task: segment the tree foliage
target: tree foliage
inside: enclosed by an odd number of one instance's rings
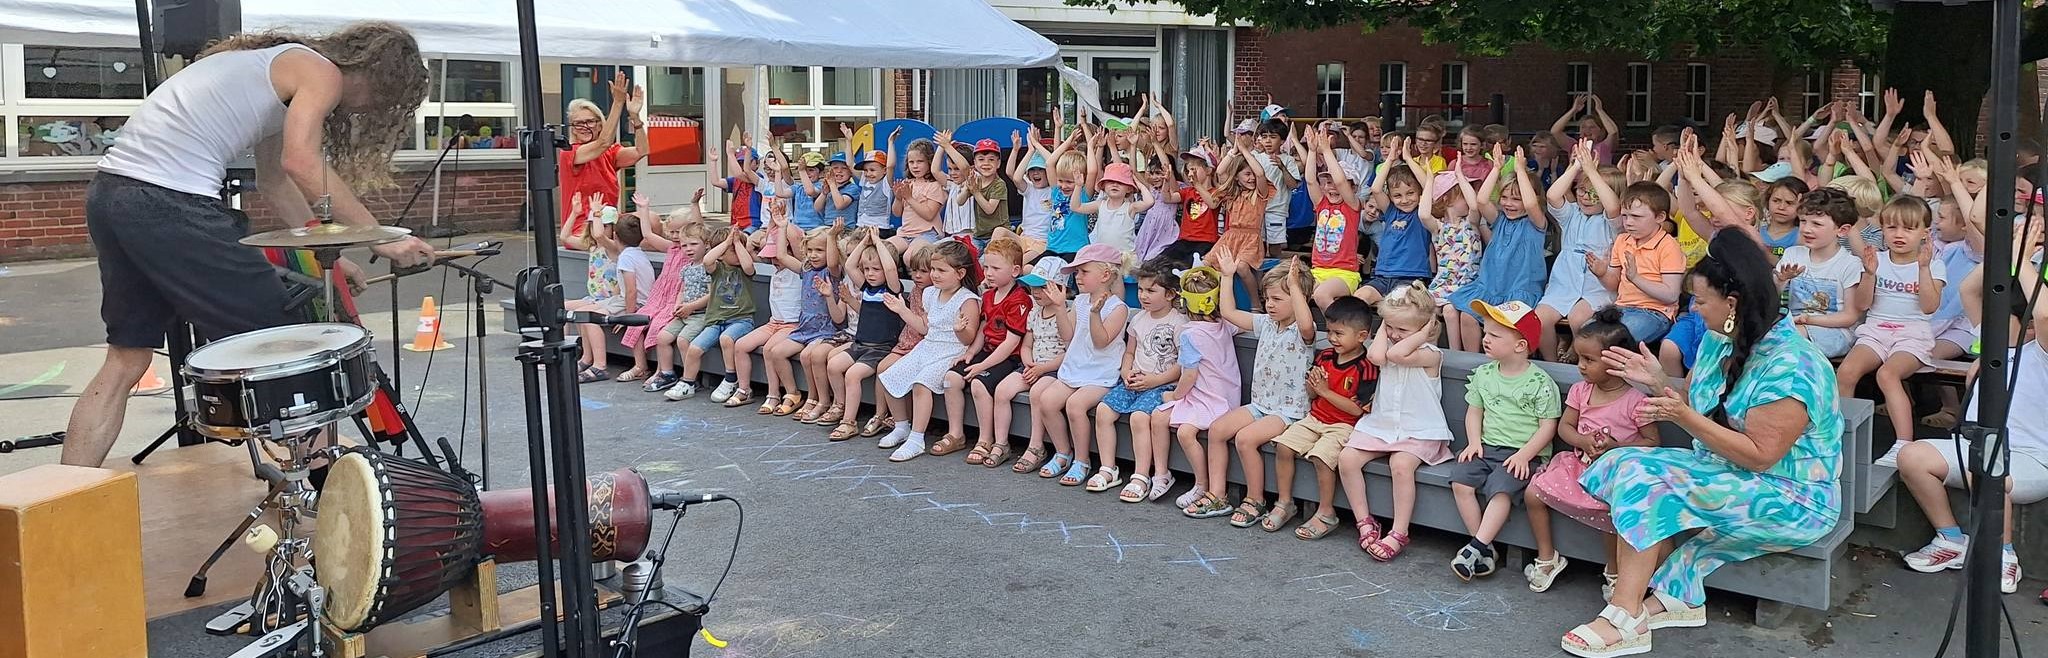
[[[1398,23],[1420,30],[1426,42],[1450,45],[1474,56],[1503,56],[1518,44],[1536,42],[1563,51],[1622,51],[1653,59],[1709,52],[1727,45],[1757,46],[1781,64],[1795,65],[1820,64],[1847,58],[1870,62],[1882,57],[1890,19],[1860,0],[1069,0],[1069,4],[1114,8],[1136,2],[1177,4],[1192,14],[1212,15],[1219,20],[1275,29],[1308,29],[1357,24],[1369,31]]]

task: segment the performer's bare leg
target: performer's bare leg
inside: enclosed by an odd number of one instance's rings
[[[64,465],[100,467],[120,433],[131,391],[150,366],[154,357],[153,350],[146,348],[108,346],[104,363],[77,400],[68,423],[61,459]]]

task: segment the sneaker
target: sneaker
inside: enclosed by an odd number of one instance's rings
[[[924,454],[926,450],[926,444],[922,438],[910,437],[901,442],[888,459],[892,462],[905,462]]]
[[[1886,453],[1873,461],[1873,465],[1897,469],[1897,458],[1902,448],[1911,441],[1896,441]]]
[[[679,381],[679,376],[673,373],[663,372],[650,376],[643,385],[643,391],[650,393],[662,392],[671,387]]]
[[[711,397],[711,402],[722,404],[725,402],[733,395],[737,388],[737,382],[730,380],[723,380],[713,391]]]
[[[1934,573],[1950,569],[1960,569],[1964,565],[1968,542],[1967,538],[1962,542],[1956,542],[1937,535],[1930,543],[1918,550],[1904,556],[1904,561],[1909,568],[1924,573]]]
[[[2004,551],[2002,558],[2002,566],[2000,583],[2002,594],[2012,594],[2017,591],[2018,583],[2022,576],[2022,572],[2015,553],[2010,551]]]
[[[898,448],[909,438],[910,432],[907,422],[896,426],[889,432],[881,437],[876,446],[882,449]]]
[[[666,389],[663,394],[666,399],[672,401],[681,401],[695,396],[698,392],[698,386],[693,382],[682,381],[678,382]],[[731,395],[728,391],[727,396]]]
[[[1491,574],[1495,568],[1490,550],[1485,550],[1473,540],[1461,547],[1451,560],[1451,568],[1461,580],[1465,581]]]

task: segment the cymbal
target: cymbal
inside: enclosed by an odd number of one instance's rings
[[[259,247],[286,248],[329,248],[379,244],[398,240],[410,234],[410,230],[400,227],[382,226],[357,227],[338,224],[320,224],[315,226],[274,230],[251,235],[240,239],[241,244]]]

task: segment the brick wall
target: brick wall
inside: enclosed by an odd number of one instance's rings
[[[892,98],[892,112],[885,118],[905,118],[922,119],[923,113],[912,110],[913,75],[911,70],[903,69],[897,69],[890,72],[890,83]]]
[[[0,262],[88,256],[93,252],[84,222],[84,200],[86,183],[82,173],[80,179],[48,182],[0,183]],[[519,225],[518,212],[524,197],[524,170],[515,164],[499,168],[444,172],[441,191],[442,221],[473,231],[510,229]],[[386,223],[394,219],[425,172],[402,172],[393,177],[398,186],[368,195],[364,199],[372,214]],[[257,193],[244,197],[254,230],[281,228],[282,224]],[[432,189],[426,190],[414,206],[408,224],[419,227],[433,213]]]
[[[1267,32],[1258,28],[1241,28],[1235,29],[1235,49],[1233,53],[1233,106],[1230,112],[1232,122],[1243,118],[1256,117],[1265,104],[1267,95],[1272,94],[1267,75],[1267,59],[1264,48]],[[1313,91],[1312,79],[1309,90]]]

